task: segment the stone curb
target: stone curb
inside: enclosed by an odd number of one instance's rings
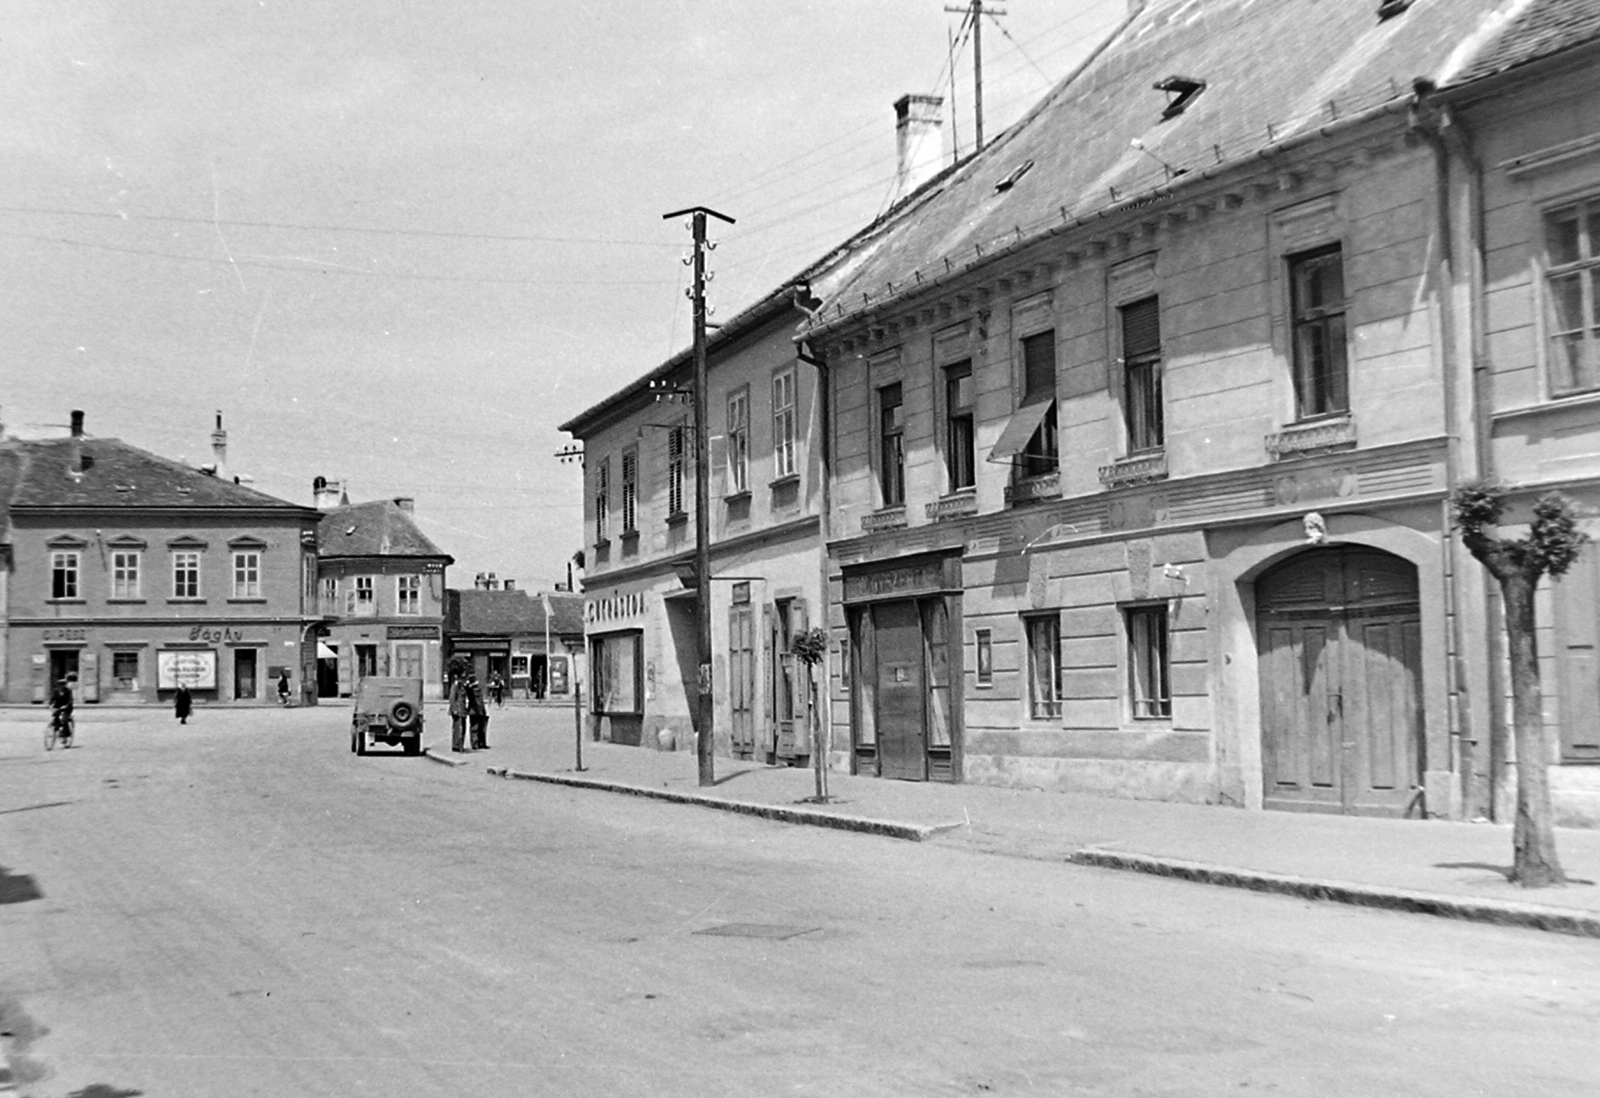
[[[424,746],[423,755],[435,762],[453,767],[467,766],[471,760],[465,759],[459,760],[435,753],[434,748]]]
[[[1230,868],[1154,856],[1088,848],[1076,851],[1066,859],[1072,864],[1136,872],[1214,885],[1287,895],[1311,899],[1587,937],[1600,937],[1600,915],[1541,905],[1447,895]]]
[[[924,826],[806,809],[737,801],[603,780],[583,778],[559,774],[519,772],[505,768],[489,767],[486,772],[492,776],[619,793],[743,814],[783,822],[825,827],[915,841],[924,841],[950,826]]]

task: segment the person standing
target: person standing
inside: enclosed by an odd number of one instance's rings
[[[186,683],[179,683],[174,699],[175,714],[181,724],[186,724],[192,710],[192,695]]]
[[[469,672],[466,685],[471,744],[473,750],[488,750],[486,736],[488,717],[482,688],[474,674]]]
[[[452,752],[461,753],[466,751],[466,738],[469,709],[466,693],[465,675],[459,671],[454,671],[451,678],[448,707],[451,718],[452,734]]]
[[[285,668],[281,673],[277,688],[280,704],[284,707],[288,707],[291,687],[289,671]]]

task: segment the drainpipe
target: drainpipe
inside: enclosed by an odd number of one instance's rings
[[[797,343],[797,357],[815,368],[817,412],[820,492],[819,538],[822,550],[819,563],[821,600],[825,626],[831,630],[830,575],[828,545],[831,539],[831,376],[826,362],[812,354],[807,343],[803,339]],[[820,692],[822,709],[820,726],[827,753],[832,754],[832,685],[824,663],[824,681]],[[814,319],[815,315],[798,293],[795,304]],[[830,760],[824,757],[823,766],[827,766]],[[839,668],[842,677],[846,669]]]
[[[1483,248],[1482,169],[1466,130],[1447,105],[1433,103],[1431,82],[1418,80],[1410,114],[1410,130],[1428,144],[1434,155],[1438,254],[1435,283],[1439,288],[1443,394],[1447,419],[1446,482],[1451,493],[1464,482],[1485,480],[1492,472],[1488,448],[1486,332],[1481,306],[1484,271]],[[1442,566],[1449,625],[1446,634],[1451,753],[1463,807],[1468,814],[1493,814],[1493,786],[1502,753],[1503,734],[1494,704],[1488,704],[1489,742],[1475,739],[1465,648],[1460,597],[1463,548],[1454,531],[1449,498],[1441,502]],[[1468,349],[1471,364],[1467,422],[1470,445],[1464,447],[1457,300],[1458,276],[1451,164],[1465,168],[1467,210],[1461,226],[1467,233],[1466,265]],[[1501,648],[1494,629],[1486,636],[1489,664],[1485,700],[1499,697]]]

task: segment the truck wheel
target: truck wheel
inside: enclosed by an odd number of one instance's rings
[[[407,700],[398,700],[392,703],[388,711],[389,720],[391,727],[407,727],[416,719],[417,709]]]

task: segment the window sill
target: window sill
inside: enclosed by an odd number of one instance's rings
[[[593,548],[598,552],[608,549],[611,543],[610,538],[602,538],[596,540],[593,544]]]
[[[116,597],[105,600],[108,605],[114,605],[118,604],[125,605],[136,605],[145,604],[147,600],[141,597],[132,597],[114,598]]]
[[[869,533],[886,530],[904,528],[909,524],[905,505],[900,504],[880,509],[872,514],[862,516],[860,521],[862,531]]]
[[[1550,395],[1547,399],[1538,403],[1493,412],[1492,418],[1497,422],[1530,416],[1535,416],[1567,409],[1593,407],[1600,405],[1600,391],[1590,390],[1578,390],[1570,392]]]
[[[1281,432],[1264,437],[1264,445],[1268,456],[1275,461],[1311,456],[1336,450],[1353,448],[1357,443],[1356,427],[1352,416],[1347,413],[1305,420],[1286,427]]]
[[[48,604],[57,605],[86,605],[87,600],[83,598],[52,598],[45,600]]]
[[[1008,504],[1022,503],[1036,500],[1057,498],[1060,493],[1060,474],[1059,470],[1022,478],[1006,486],[1005,499]]]
[[[749,489],[726,493],[723,498],[725,503],[737,503],[747,501],[751,498],[751,493]]]
[[[1099,478],[1103,486],[1111,489],[1165,479],[1168,475],[1166,452],[1162,449],[1129,456],[1099,468]]]
[[[637,529],[623,531],[620,535],[621,541],[625,544],[637,542],[640,536],[640,531]]]
[[[687,512],[683,511],[680,511],[669,514],[666,518],[666,524],[670,527],[682,526],[688,522],[689,516]]]
[[[168,604],[203,605],[208,601],[202,597],[173,597],[165,600]]]
[[[245,597],[231,597],[225,601],[230,604],[264,604],[268,602],[267,598],[260,596],[249,596]]]
[[[774,489],[794,484],[798,484],[801,476],[797,473],[791,473],[776,477],[769,482],[769,487]]]
[[[978,514],[978,503],[974,488],[965,488],[934,501],[926,504],[924,509],[926,518],[931,521],[936,521]]]

